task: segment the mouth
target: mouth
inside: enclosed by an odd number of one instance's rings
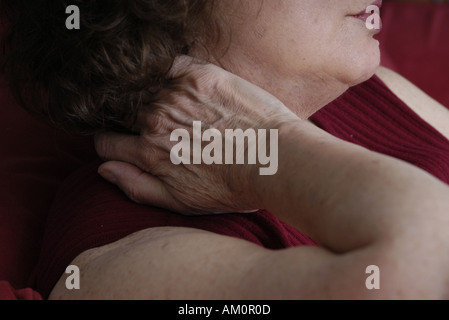
[[[350,15],[352,17],[362,21],[366,24],[367,23],[367,19],[371,17],[374,13],[369,11],[367,13],[367,9],[368,7],[365,8],[365,9],[356,14]],[[375,0],[374,2],[369,5],[371,6],[375,6],[379,8],[379,10],[380,10],[382,6],[383,0]],[[380,17],[379,18],[379,25],[378,27],[373,29],[374,30],[377,32],[380,32],[382,28],[382,25]]]

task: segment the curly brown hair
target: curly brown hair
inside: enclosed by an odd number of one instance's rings
[[[176,56],[182,54],[187,54],[194,43],[206,35],[217,35],[221,27],[218,17],[215,13],[213,0],[73,0],[69,2],[62,0],[0,0],[0,18],[6,30],[2,45],[3,62],[2,70],[18,103],[32,113],[48,119],[59,127],[84,133],[93,133],[105,130],[130,130],[142,105],[150,103],[160,89],[166,85],[166,78]],[[77,5],[80,10],[80,30],[69,30],[64,26],[68,16],[65,11],[68,5]]]

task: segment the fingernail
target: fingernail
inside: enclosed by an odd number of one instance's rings
[[[117,184],[117,178],[113,173],[108,170],[105,169],[101,167],[98,170],[98,174],[104,178],[106,180],[113,184]]]

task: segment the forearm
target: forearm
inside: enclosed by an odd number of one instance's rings
[[[381,238],[392,237],[412,237],[408,225],[412,224],[424,232],[435,233],[435,227],[449,224],[449,188],[441,182],[423,171],[401,161],[375,153],[335,138],[307,123],[296,126],[292,126],[280,133],[279,150],[279,170],[276,176],[259,176],[255,184],[266,209],[310,236],[316,241],[336,252],[345,252],[368,244]]]

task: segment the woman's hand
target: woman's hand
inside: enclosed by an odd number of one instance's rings
[[[252,186],[254,174],[258,174],[259,165],[189,164],[174,165],[171,150],[179,141],[170,141],[172,132],[181,128],[190,133],[190,148],[193,144],[193,121],[201,121],[202,133],[207,129],[214,129],[224,137],[225,129],[280,129],[285,123],[300,122],[299,118],[277,99],[262,89],[214,65],[195,62],[192,58],[183,56],[176,60],[170,75],[172,79],[170,87],[161,91],[156,102],[141,112],[137,124],[138,136],[110,133],[99,135],[96,140],[97,153],[105,159],[111,160],[100,167],[99,172],[104,178],[120,187],[135,202],[157,206],[185,214],[201,214],[255,211],[261,204],[260,199]],[[236,154],[245,151],[236,149]],[[226,143],[223,139],[223,150]]]

